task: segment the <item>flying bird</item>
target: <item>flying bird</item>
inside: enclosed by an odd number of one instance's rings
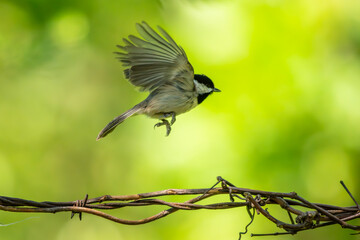
[[[126,79],[141,91],[148,91],[149,95],[146,99],[115,118],[102,129],[97,137],[97,141],[110,133],[121,123],[128,118],[135,115],[143,114],[161,120],[153,126],[155,127],[166,126],[166,137],[171,133],[171,126],[175,123],[177,115],[184,113],[192,109],[204,101],[208,96],[214,92],[220,92],[220,90],[214,87],[212,80],[203,74],[194,74],[194,70],[181,46],[176,43],[165,30],[158,26],[158,33],[145,22],[135,24],[141,38],[131,35],[123,39],[124,45],[116,45],[122,52],[115,52],[117,57],[125,68],[124,73]],[[166,119],[171,117],[170,122]]]

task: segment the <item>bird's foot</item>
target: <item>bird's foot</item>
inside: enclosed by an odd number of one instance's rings
[[[156,127],[161,127],[159,126],[165,125],[167,130],[166,135],[166,136],[170,136],[169,135],[171,131],[171,126],[169,122],[165,119],[161,119],[162,122],[160,122],[154,125],[154,129]]]

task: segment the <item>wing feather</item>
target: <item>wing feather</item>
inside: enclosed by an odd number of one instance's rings
[[[166,31],[159,26],[158,27],[158,28],[162,35],[164,35],[164,36],[172,45],[177,46],[177,49],[181,51],[178,53],[185,55],[186,58],[186,55],[184,51],[181,47],[176,44],[176,43]]]
[[[142,36],[143,37],[149,41],[153,41],[154,44],[156,42],[163,45],[175,52],[176,54],[180,54],[182,53],[178,52],[177,48],[175,47],[164,39],[150,27],[147,23],[143,21],[142,24],[144,25],[137,24],[138,28],[139,29],[144,31],[139,32]],[[176,47],[177,45],[174,41],[175,45]]]
[[[166,54],[176,56],[176,53],[171,51],[171,50],[161,45],[155,44],[144,40],[132,35],[130,35],[129,38],[135,45],[137,47],[144,48],[148,48],[153,49]]]
[[[137,31],[142,38],[131,35],[127,39],[123,38],[124,46],[117,45],[123,52],[115,52],[118,58],[126,68],[124,72],[127,79],[134,85],[140,88],[141,91],[152,91],[165,84],[179,84],[175,81],[181,81],[181,85],[184,86],[184,90],[192,90],[194,86],[193,80],[194,78],[194,72],[192,67],[188,60],[185,52],[170,36],[166,31],[159,27],[158,28],[161,35],[152,29],[146,22],[136,24]]]

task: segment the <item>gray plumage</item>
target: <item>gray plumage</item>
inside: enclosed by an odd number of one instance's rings
[[[135,114],[143,109],[143,102],[140,102],[142,103],[136,105],[132,108],[120,115],[115,118],[109,123],[105,126],[105,128],[101,130],[101,131],[98,135],[97,140],[104,137],[113,131],[117,126],[128,118]]]
[[[186,54],[182,48],[176,44],[174,40],[160,27],[157,27],[166,40],[157,33],[146,23],[142,22],[141,24],[137,23],[136,25],[138,33],[146,40],[144,40],[132,35],[128,36],[129,40],[123,39],[125,46],[117,46],[126,53],[116,52],[118,54],[118,58],[123,64],[123,66],[128,67],[125,71],[125,77],[135,86],[139,87],[141,91],[152,91],[164,84],[173,82],[175,78],[182,77],[185,81],[187,85],[187,90],[192,90],[194,86],[193,80],[194,78],[194,72],[192,67],[187,58]]]
[[[169,122],[164,118],[172,117],[171,126],[175,121],[175,116],[185,112],[195,107],[198,103],[198,96],[203,93],[198,93],[194,81],[194,70],[187,58],[185,51],[160,27],[157,27],[161,35],[154,31],[146,22],[136,24],[137,31],[143,39],[130,35],[127,39],[123,38],[124,46],[117,45],[123,52],[115,52],[125,68],[124,73],[125,77],[130,83],[139,88],[140,91],[150,91],[149,95],[145,100],[119,116],[109,123],[98,135],[97,140],[101,139],[114,130],[115,127],[131,116],[139,114],[145,114],[151,117],[159,119],[163,121],[154,126],[166,125],[167,129],[167,136],[170,132],[171,128]],[[206,96],[212,92],[217,91],[214,87],[210,79],[205,76],[211,83]]]

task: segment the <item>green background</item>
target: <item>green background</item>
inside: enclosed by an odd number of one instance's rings
[[[339,183],[342,179],[359,201],[360,186],[360,1],[321,1],[252,0],[236,1],[108,1],[92,0],[86,1],[2,0],[0,7],[0,195],[17,197],[39,201],[70,201],[83,198],[86,193],[93,197],[109,194],[115,195],[140,193],[171,188],[209,188],[219,175],[240,187],[282,192],[295,191],[310,201],[346,206],[354,204]],[[136,33],[134,23],[146,20],[151,26],[161,25],[185,50],[196,73],[206,73],[223,93],[212,95],[196,109],[178,117],[170,136],[165,138],[165,128],[152,129],[157,120],[141,116],[129,119],[103,140],[95,142],[96,135],[112,118],[128,109],[145,98],[147,94],[138,92],[123,77],[123,69],[112,53],[123,37]],[[87,214],[81,223],[77,218],[70,220],[70,213],[46,214],[32,214],[0,212],[0,224],[6,224],[34,217],[13,225],[0,227],[0,239],[172,239],[236,239],[250,219],[244,209],[183,211],[144,226],[124,226]],[[295,236],[267,237],[265,239],[359,239],[339,226],[299,233]],[[161,211],[161,207],[142,209],[124,209],[112,212],[117,216],[130,219],[139,219]],[[253,233],[269,233],[281,230],[261,216],[257,216],[249,231]],[[168,200],[180,201],[185,199],[175,197]]]

